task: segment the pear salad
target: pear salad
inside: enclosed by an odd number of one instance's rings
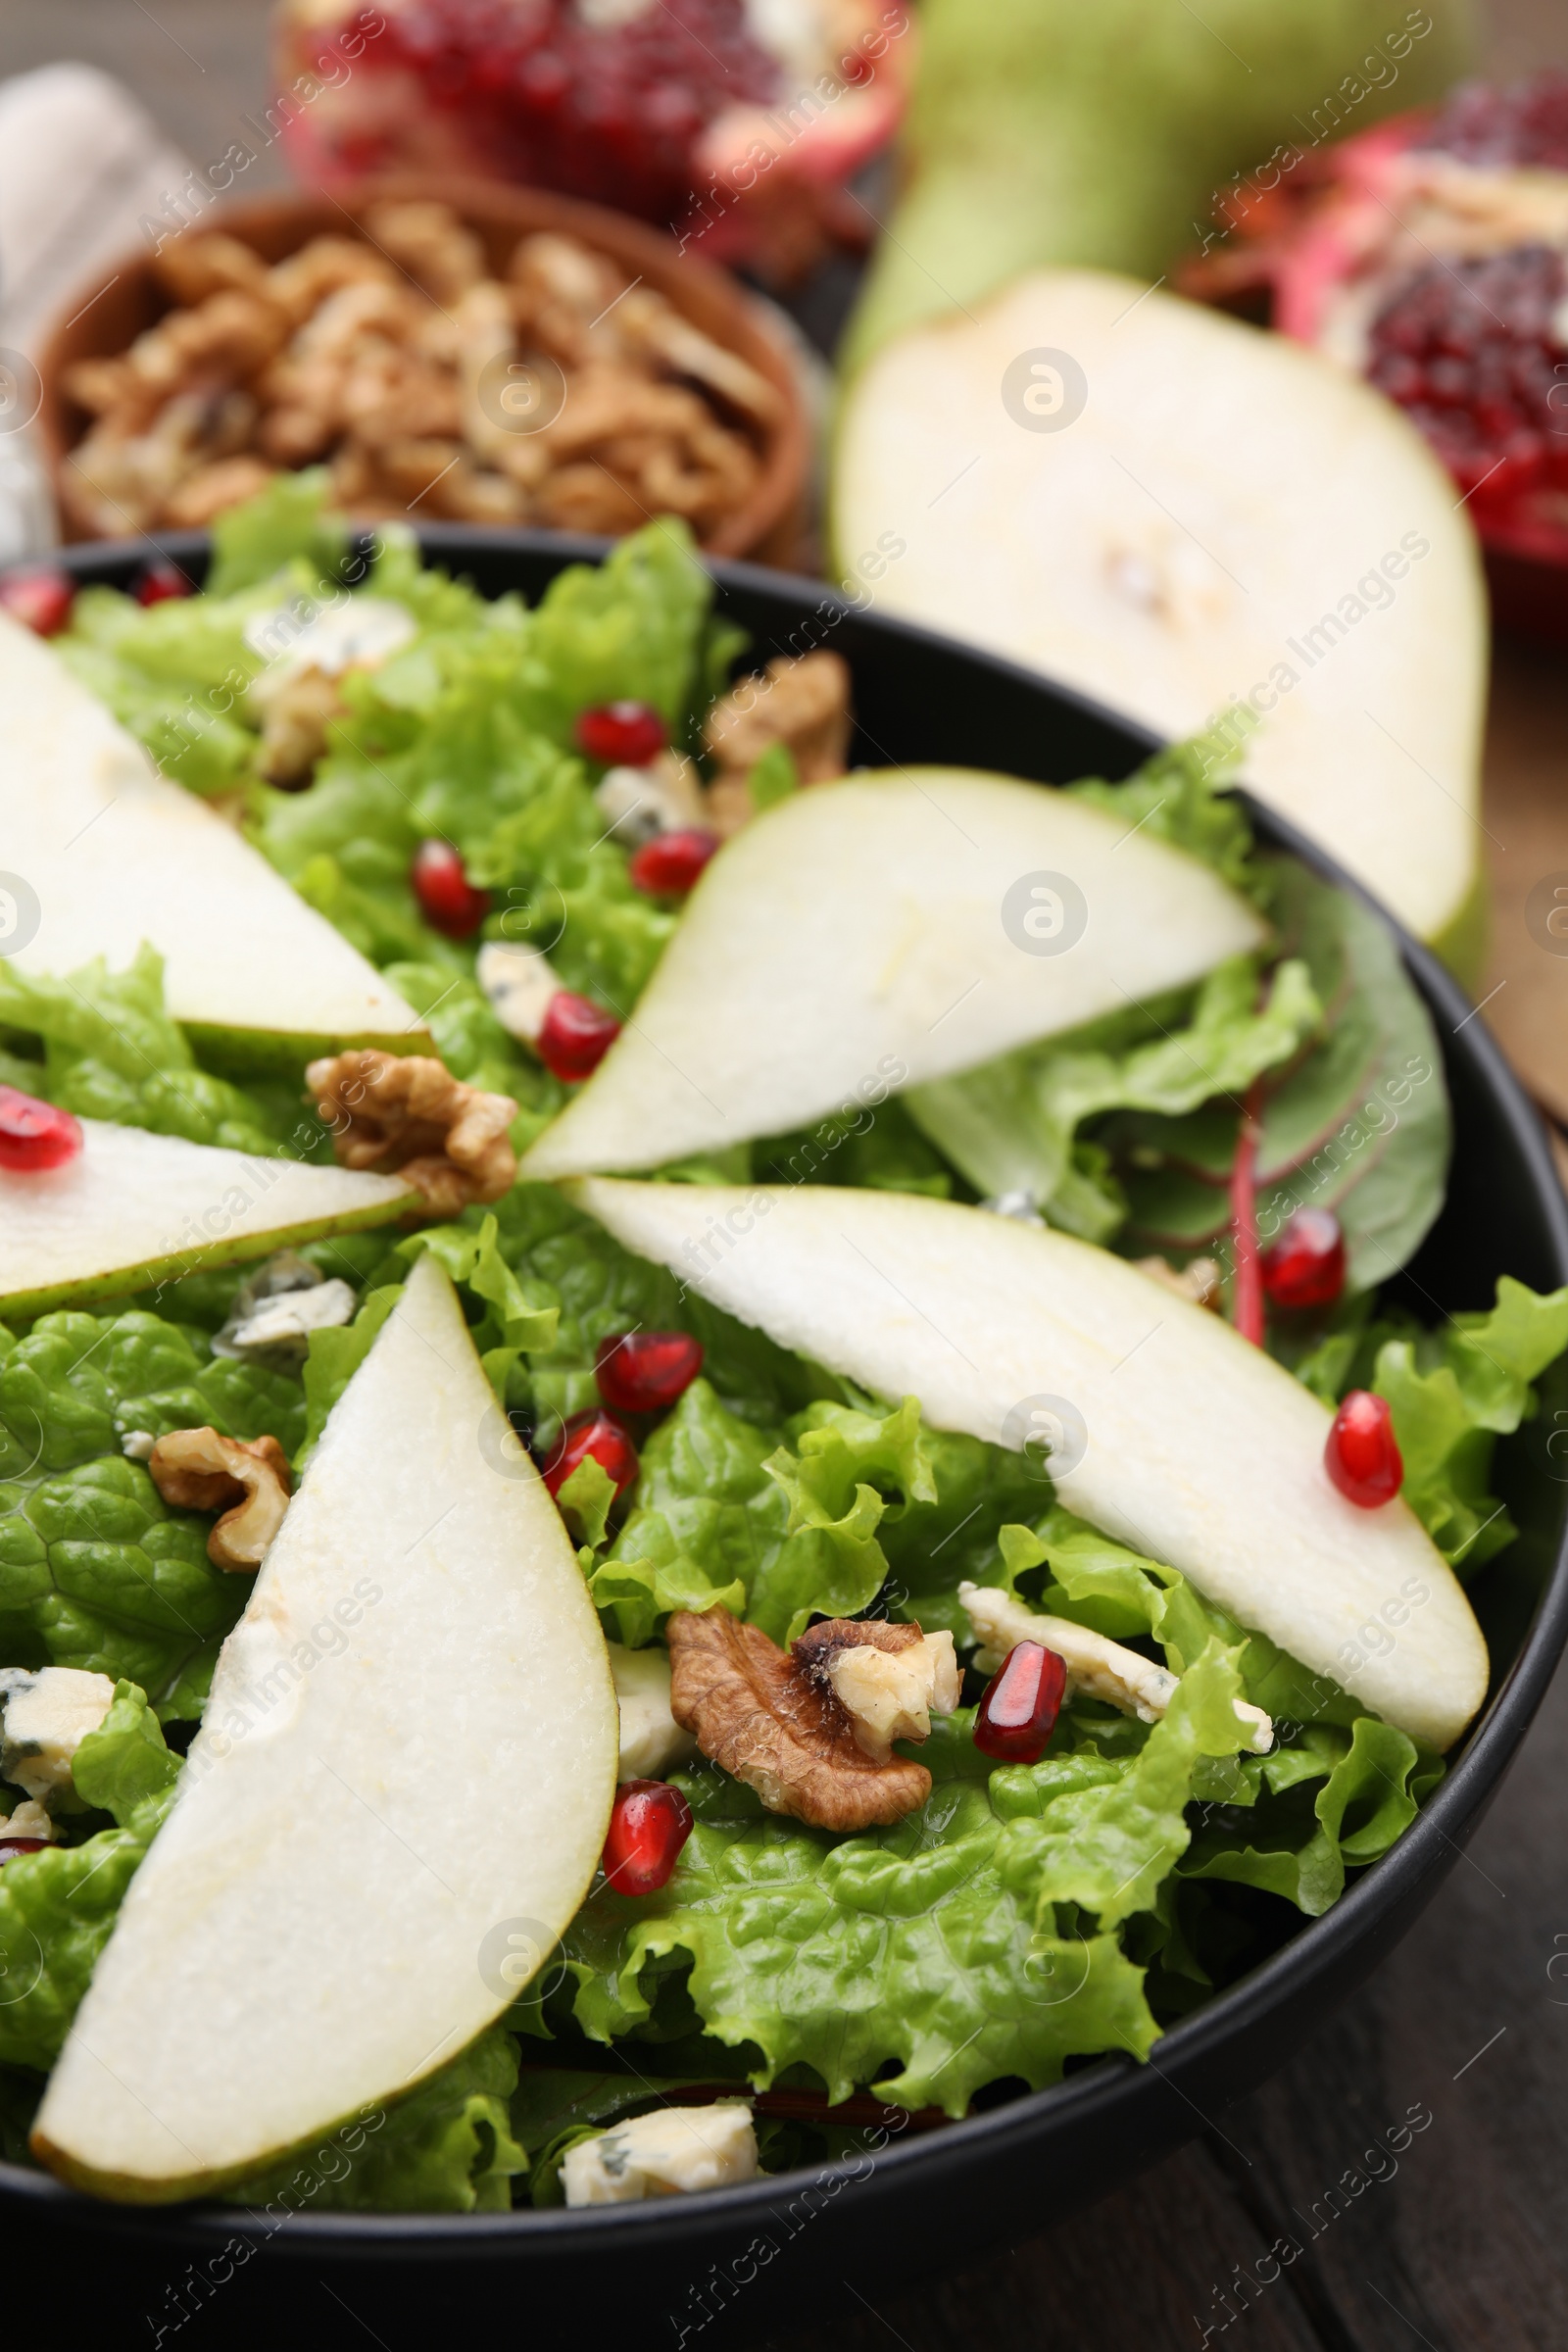
[[[1487,1695],[1490,1660],[1469,1593],[1516,1538],[1493,1464],[1568,1343],[1568,1299],[1501,1279],[1492,1307],[1426,1328],[1392,1288],[1443,1206],[1451,1124],[1438,1041],[1385,928],[1360,903],[1254,841],[1219,736],[1064,790],[948,768],[850,772],[852,677],[827,647],[751,673],[681,526],[656,522],[525,606],[428,569],[396,526],[364,552],[301,474],[219,520],[206,591],[156,565],[126,594],[34,571],[0,583],[0,2115],[6,2156],[111,2200],[226,2199],[267,2210],[490,2211],[694,2192],[843,2154],[870,2118],[920,2131],[1157,2037],[1330,1905],[1408,1827]]]

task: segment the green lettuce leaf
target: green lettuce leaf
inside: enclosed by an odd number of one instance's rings
[[[1250,823],[1235,793],[1243,747],[1255,721],[1246,708],[1237,706],[1207,732],[1153,754],[1131,777],[1116,785],[1089,778],[1066,788],[1075,796],[1103,810],[1125,825],[1163,841],[1209,865],[1238,890],[1258,897],[1264,888],[1253,860]]]
[[[349,526],[344,517],[325,509],[331,481],[324,466],[279,473],[257,495],[216,517],[212,530],[213,561],[206,593],[216,601],[272,580],[294,562],[303,560],[325,582],[336,578],[348,550]]]
[[[0,2007],[0,2061],[47,2072],[58,2056],[99,1956],[112,1932],[125,1890],[172,1800],[172,1788],[147,1797],[129,1813],[125,1826],[105,1830],[75,1846],[54,1845],[12,1859],[0,1873],[0,1966],[8,1992]]]
[[[159,1721],[139,1687],[123,1679],[117,1684],[111,1708],[98,1728],[81,1739],[72,1760],[72,1777],[76,1794],[92,1807],[110,1812],[121,1829],[129,1827],[142,1803],[172,1788],[181,1770],[181,1760],[167,1747]]]

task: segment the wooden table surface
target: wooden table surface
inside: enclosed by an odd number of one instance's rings
[[[881,2269],[848,2278],[850,2297],[810,2331],[766,2339],[771,2352],[1196,2352],[1205,2342],[1258,2352],[1568,2352],[1568,1682],[1560,1678],[1502,1794],[1425,1917],[1364,1987],[1261,2092],[1224,2112],[1198,2141],[1089,2213],[996,2253],[907,2294]],[[1568,657],[1506,644],[1496,649],[1483,826],[1494,915],[1484,1014],[1537,1097],[1568,1123],[1568,960],[1538,946],[1525,917],[1532,888],[1568,871]],[[77,56],[121,75],[188,153],[221,153],[239,114],[267,102],[266,0],[158,0],[153,13],[116,0],[0,0],[0,73]],[[1568,60],[1568,7],[1560,0],[1494,0],[1488,12],[1489,61],[1505,74]],[[1387,2132],[1408,2117],[1430,2119],[1397,2156],[1388,2153]],[[1287,2267],[1266,2258],[1282,2237],[1304,2247]],[[258,165],[257,184],[279,175],[270,157]]]

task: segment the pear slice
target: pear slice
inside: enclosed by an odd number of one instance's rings
[[[72,2183],[123,2202],[165,2202],[214,2189],[364,2108],[382,2105],[459,2053],[522,1988],[577,1911],[598,1863],[614,1788],[619,1725],[606,1647],[564,1523],[527,1456],[486,1441],[501,1417],[448,1276],[427,1252],[334,1410],[215,1674],[212,1695],[171,1814],[137,1874],[49,2084],[31,2143],[44,2162]]]
[[[1458,1737],[1485,1696],[1487,1648],[1458,1582],[1403,1501],[1359,1510],[1335,1491],[1322,1465],[1330,1414],[1289,1374],[1213,1314],[1188,1303],[1109,1252],[1057,1232],[925,1197],[809,1187],[751,1190],[588,1180],[566,1188],[628,1250],[667,1265],[704,1296],[787,1348],[884,1396],[916,1395],[930,1423],[1022,1450],[1044,1433],[1053,1443],[1051,1477],[1066,1506],[1143,1553],[1183,1570],[1200,1592],[1405,1731],[1446,1748]]]
[[[92,1298],[123,1293],[194,1271],[243,1262],[303,1242],[384,1224],[418,1198],[402,1178],[256,1156],[84,1118],[78,1157],[57,1169],[31,1173],[0,1172],[0,1316],[25,1316]]]
[[[1030,273],[963,315],[919,326],[885,346],[847,391],[838,441],[832,531],[845,567],[868,549],[902,547],[879,580],[877,606],[1015,658],[1173,738],[1197,732],[1237,700],[1262,720],[1245,752],[1245,779],[1263,801],[1322,842],[1415,931],[1463,962],[1479,875],[1480,747],[1488,654],[1487,608],[1475,539],[1449,479],[1413,426],[1376,391],[1296,345],[1127,278],[1085,270]]]
[[[710,862],[654,977],[599,1069],[526,1155],[527,1177],[639,1169],[814,1122],[833,1110],[883,1101],[891,1090],[947,1076],[1199,976],[1264,937],[1258,915],[1206,866],[1082,801],[1002,776],[937,768],[858,775],[790,796],[740,833]]]
[[[376,970],[228,824],[187,791],[159,774],[142,749],[41,639],[0,614],[0,703],[7,714],[0,762],[0,951],[26,972],[64,974],[99,956],[121,969],[146,940],[164,956],[167,1009],[199,1033],[248,1044],[252,1059],[306,1055],[342,1042],[429,1049],[420,1020]]]

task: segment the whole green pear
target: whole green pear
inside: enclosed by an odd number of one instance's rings
[[[1243,174],[1264,190],[1292,168],[1287,158],[1441,95],[1465,69],[1473,30],[1469,0],[1436,0],[1411,8],[1399,0],[923,0],[916,86],[903,140],[904,190],[874,260],[840,357],[848,369],[913,322],[964,306],[1029,269],[1052,264],[1097,266],[1153,279],[1215,226],[1215,194]]]

